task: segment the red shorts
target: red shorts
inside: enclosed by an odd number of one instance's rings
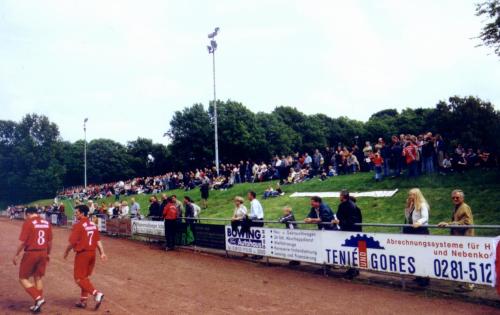
[[[84,251],[76,254],[74,264],[74,280],[87,278],[91,275],[95,265],[95,251]]]
[[[48,256],[46,251],[25,251],[20,264],[19,275],[19,279],[27,279],[33,276],[36,277],[44,277],[48,260]]]

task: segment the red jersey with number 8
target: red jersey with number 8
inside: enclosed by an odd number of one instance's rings
[[[31,251],[48,250],[48,244],[52,239],[52,233],[51,226],[49,222],[43,219],[38,216],[31,219],[26,219],[23,225],[19,240],[24,243],[25,247],[24,248],[25,251]]]
[[[85,217],[73,225],[72,232],[70,236],[69,241],[73,248],[75,252],[92,251],[96,251],[97,243],[100,239],[100,234],[96,225],[87,218]]]

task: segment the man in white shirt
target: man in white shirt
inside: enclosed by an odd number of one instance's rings
[[[250,202],[250,210],[249,217],[252,221],[252,226],[262,227],[265,224],[262,222],[254,222],[256,221],[260,221],[264,220],[264,210],[261,204],[256,198],[256,194],[254,191],[250,191],[249,193],[248,191],[247,197]]]
[[[253,191],[249,191],[247,195],[247,197],[250,202],[250,211],[248,216],[251,221],[251,226],[256,227],[263,227],[264,225],[264,210],[261,204],[256,198],[256,193]],[[251,259],[261,259],[264,257],[260,255],[255,255],[251,257],[253,258]]]

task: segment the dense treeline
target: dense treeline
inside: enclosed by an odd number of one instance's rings
[[[323,114],[305,115],[294,108],[279,106],[270,113],[253,113],[240,103],[231,101],[218,102],[219,140],[220,156],[222,161],[235,162],[243,159],[266,160],[277,154],[287,154],[293,152],[310,152],[314,149],[341,144],[351,145],[357,142],[361,145],[366,140],[373,141],[383,136],[387,142],[391,135],[404,133],[416,135],[428,131],[441,134],[450,145],[462,144],[467,147],[478,148],[485,148],[491,151],[497,151],[500,146],[498,135],[500,131],[500,113],[494,109],[492,104],[473,97],[461,98],[452,96],[447,102],[441,101],[433,108],[404,109],[401,113],[394,109],[383,110],[372,115],[366,123],[350,119],[346,117],[332,118]],[[171,123],[170,136],[172,140],[170,148],[179,158],[175,166],[188,168],[206,164],[213,160],[213,151],[212,106],[206,111],[200,103],[175,113]]]
[[[306,115],[294,108],[281,106],[276,108],[270,113],[253,113],[242,104],[234,101],[218,102],[219,144],[221,161],[228,162],[251,159],[256,161],[267,160],[276,154],[287,154],[293,152],[310,152],[314,149],[341,143],[349,145],[383,137],[388,140],[391,135],[403,133],[418,134],[428,131],[441,134],[450,145],[462,144],[467,147],[482,148],[498,153],[500,146],[500,113],[489,103],[473,97],[452,97],[446,102],[439,102],[435,108],[406,109],[400,112],[394,109],[389,109],[373,114],[367,122],[356,121],[346,117],[332,118],[322,114]],[[39,198],[53,197],[56,191],[64,187],[83,184],[83,141],[69,142],[62,140],[57,126],[44,116],[29,114],[19,122],[0,120],[0,202],[23,202]],[[169,146],[153,143],[150,139],[139,138],[124,145],[108,139],[97,139],[88,142],[88,183],[112,182],[121,179],[165,173],[169,170],[181,170],[213,164],[213,106],[206,109],[199,103],[175,113],[170,123],[169,136],[172,142]]]

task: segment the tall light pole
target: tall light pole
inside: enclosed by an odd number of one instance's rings
[[[217,48],[217,44],[215,40],[215,36],[219,33],[219,27],[216,27],[212,33],[208,34],[208,38],[210,39],[210,45],[207,47],[209,54],[212,54],[213,68],[213,90],[214,98],[213,102],[214,108],[214,123],[215,129],[214,127],[215,139],[215,158],[216,170],[218,176],[219,174],[219,163],[218,140],[218,132],[217,109],[216,89],[215,70],[215,52]]]
[[[87,151],[86,132],[86,124],[88,120],[88,118],[85,118],[84,121],[83,130],[84,128],[84,182],[85,192],[87,192]]]

